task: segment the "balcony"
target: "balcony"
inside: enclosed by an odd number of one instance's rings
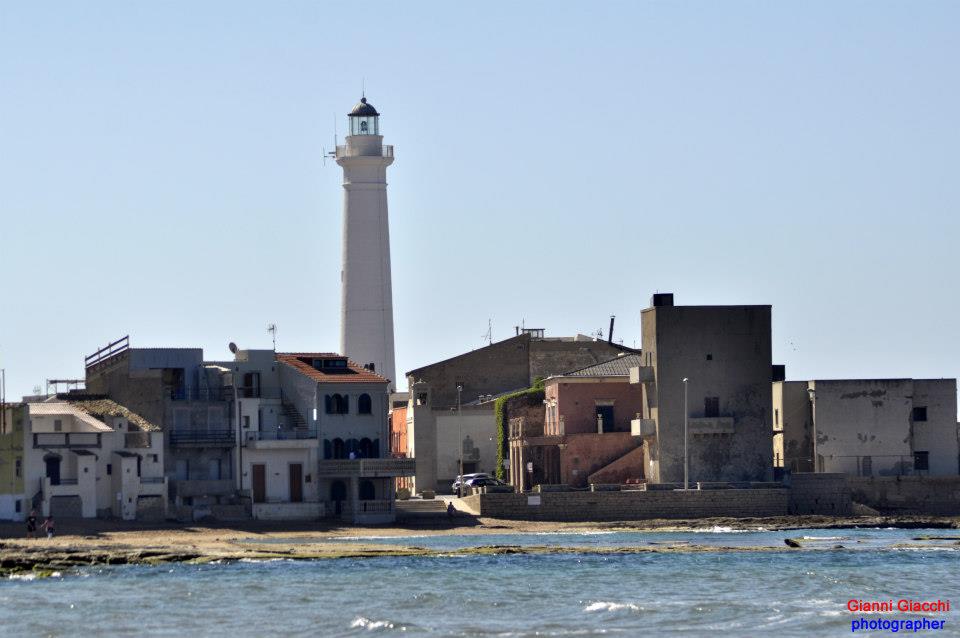
[[[305,448],[313,448],[318,446],[318,434],[316,429],[298,429],[276,429],[260,431],[246,431],[244,435],[247,447],[254,449]]]
[[[190,429],[172,430],[169,433],[170,446],[182,448],[193,447],[234,447],[236,443],[235,434],[231,428],[215,428],[217,429],[195,430]]]
[[[387,459],[362,459],[348,460],[340,459],[319,461],[317,475],[321,477],[348,477],[353,476],[374,478],[383,477],[414,476],[416,467],[415,459],[409,458],[389,458]]]
[[[689,434],[694,435],[729,434],[734,434],[734,417],[697,417],[688,419]]]
[[[639,437],[650,437],[656,435],[656,421],[652,419],[646,419],[642,418],[638,415],[635,419],[631,420],[631,435]]]
[[[524,417],[517,417],[509,420],[509,439],[516,440],[531,437],[540,437],[544,435],[544,423],[536,421],[529,421]]]
[[[33,448],[101,448],[101,437],[100,433],[90,432],[56,432],[52,433],[33,433]]]
[[[139,494],[141,496],[163,496],[167,494],[167,481],[166,477],[161,476],[159,477],[141,477],[140,483]]]
[[[338,145],[336,148],[336,158],[362,156],[370,156],[370,154],[365,152],[357,152],[361,150],[356,148],[350,149],[345,145]],[[391,145],[382,145],[381,157],[394,158],[394,147]],[[364,151],[367,149],[361,149]],[[351,150],[354,152],[349,152]]]

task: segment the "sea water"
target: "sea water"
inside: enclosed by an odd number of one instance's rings
[[[304,561],[285,560],[215,564],[86,568],[43,580],[9,579],[0,583],[0,634],[15,636],[90,635],[250,636],[271,634],[341,636],[429,634],[437,636],[588,636],[597,635],[808,636],[851,635],[851,620],[862,616],[847,610],[848,600],[951,600],[952,609],[960,604],[960,546],[953,541],[911,541],[914,536],[956,536],[945,530],[799,530],[787,532],[738,532],[723,527],[669,534],[632,532],[384,537],[361,541],[446,550],[485,545],[547,545],[572,548],[570,552],[538,555],[452,555]],[[603,555],[589,552],[598,547],[680,545],[688,544],[720,547],[783,546],[782,550],[758,552],[730,550]],[[953,611],[928,617],[947,621],[943,630],[922,632],[934,636],[960,635],[960,615]],[[811,549],[788,549],[783,539],[805,537]],[[872,618],[920,618],[918,614],[867,615]],[[888,631],[855,635],[893,635]],[[925,545],[905,549],[897,544]]]

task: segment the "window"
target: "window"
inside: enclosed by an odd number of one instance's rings
[[[774,411],[775,415],[775,425],[778,426],[779,424],[779,409],[775,409]]]
[[[106,467],[106,474],[108,475],[112,475],[112,464],[107,464]]]
[[[61,432],[62,430],[62,420],[58,419],[54,420],[54,431],[57,432]]]
[[[17,513],[21,513],[22,511],[22,501],[18,498],[15,503],[15,512]]]
[[[707,355],[706,353],[706,360],[708,361],[712,361],[713,359],[713,355],[708,353]]]
[[[347,414],[349,411],[349,399],[348,395],[332,394],[334,395],[325,395],[325,410],[327,414]]]
[[[863,456],[861,464],[861,476],[872,476],[872,456]]]
[[[159,461],[158,454],[151,454],[150,457],[152,462],[154,463],[158,463]]]
[[[357,404],[358,414],[372,414],[372,402],[371,398],[369,394],[364,393],[359,396]]]
[[[929,471],[929,451],[914,451],[914,471]]]
[[[719,417],[720,413],[719,408],[719,397],[706,397],[704,401],[704,416],[708,418],[714,418]]]
[[[912,420],[915,422],[927,422],[927,407],[914,407],[912,411]]]
[[[15,478],[22,478],[22,457],[17,457],[15,461]]]
[[[250,427],[250,416],[248,415],[244,415],[242,416],[243,428],[245,429],[249,429]]]
[[[427,405],[427,401],[428,395],[424,392],[417,394],[417,398],[416,403],[417,406],[423,406]]]

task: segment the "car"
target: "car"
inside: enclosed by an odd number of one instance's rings
[[[475,487],[498,486],[506,485],[506,483],[498,479],[487,476],[482,476],[480,477],[469,478],[465,481],[465,485],[469,487]]]
[[[472,479],[484,477],[487,478],[494,478],[487,473],[481,472],[479,473],[475,473],[465,474],[456,478],[452,485],[452,493],[458,493],[460,487],[461,479],[468,483]]]

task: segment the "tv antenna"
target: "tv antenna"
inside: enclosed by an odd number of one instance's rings
[[[322,161],[324,168],[328,158],[335,160],[336,158],[336,151],[338,143],[337,126],[337,117],[335,112],[333,118],[334,142],[333,150],[328,152],[322,145],[322,152],[323,154]]]
[[[276,351],[276,340],[277,326],[274,322],[267,325],[267,332],[271,334],[273,343],[273,350]]]
[[[492,345],[492,320],[488,318],[488,329],[484,335],[482,335],[482,338],[487,341],[487,345]]]

